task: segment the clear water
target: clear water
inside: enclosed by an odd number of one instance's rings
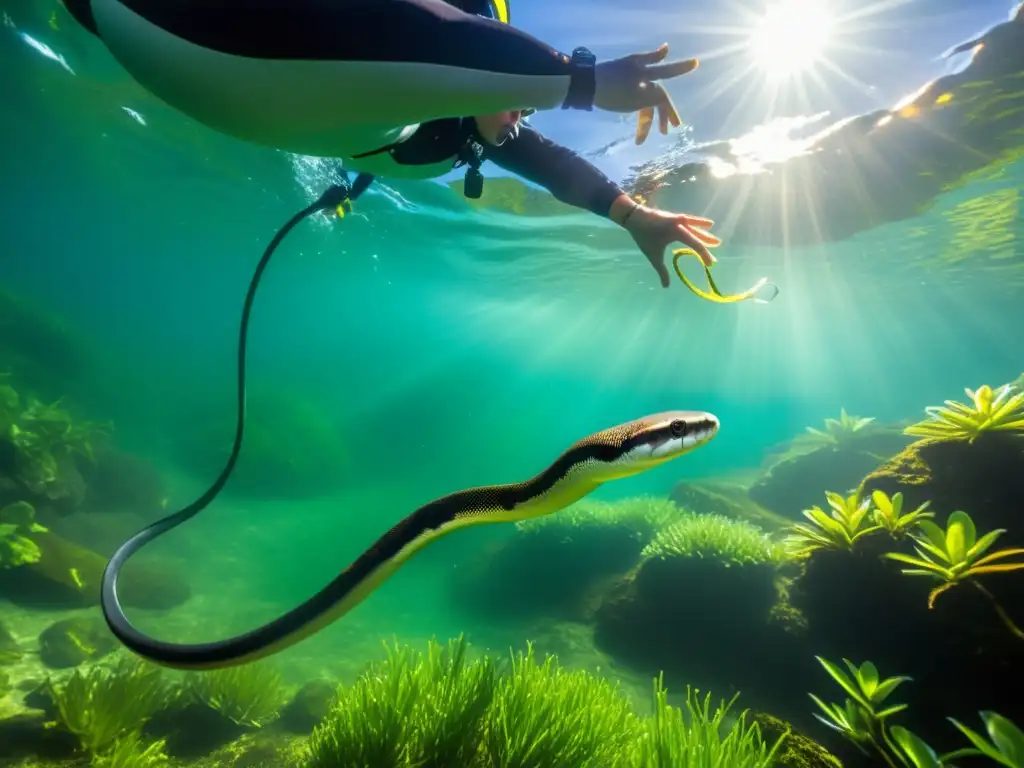
[[[958,396],[964,387],[1009,382],[1021,373],[1024,264],[1018,238],[1024,164],[979,162],[979,176],[926,202],[919,216],[869,227],[844,240],[788,247],[729,244],[743,210],[739,201],[715,228],[725,241],[715,273],[722,288],[739,289],[766,275],[781,289],[774,303],[718,306],[699,301],[676,283],[663,291],[625,234],[588,214],[553,210],[474,210],[454,191],[436,183],[380,184],[342,221],[320,217],[299,227],[277,253],[258,297],[251,330],[249,381],[253,390],[273,395],[250,403],[249,418],[273,428],[274,449],[313,474],[308,483],[264,482],[276,493],[258,499],[232,483],[209,510],[149,548],[153,557],[185,573],[194,597],[171,612],[132,612],[141,627],[166,640],[210,641],[257,626],[316,591],[394,523],[423,503],[458,488],[526,479],[587,433],[661,409],[701,409],[718,415],[722,431],[710,445],[683,459],[595,492],[604,499],[667,494],[678,480],[726,476],[757,468],[768,450],[845,409],[887,422],[919,418],[924,406]],[[6,290],[61,318],[80,340],[87,363],[75,378],[38,382],[90,418],[114,422],[117,446],[155,464],[168,485],[169,510],[189,502],[216,476],[232,424],[234,360],[241,299],[260,252],[277,227],[330,182],[331,164],[240,144],[180,117],[141,90],[58,8],[58,30],[46,24],[54,5],[5,1],[0,41],[0,174],[0,281]],[[463,531],[427,549],[346,618],[274,659],[294,685],[321,675],[348,681],[391,635],[413,643],[465,633],[471,642],[500,654],[532,638],[536,627],[491,623],[465,610],[451,595],[451,584],[481,548],[515,535],[512,525]],[[65,520],[63,531],[109,555],[114,538],[132,533],[140,521],[123,515],[98,540],[94,522]],[[58,616],[0,602],[0,612],[25,642]],[[303,416],[323,429],[324,440],[310,445],[288,435],[287,419]],[[817,222],[806,217],[788,223],[812,241]],[[238,474],[262,471],[243,449]],[[46,43],[61,61],[43,54],[30,40]]]

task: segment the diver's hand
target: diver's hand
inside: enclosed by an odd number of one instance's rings
[[[708,248],[720,245],[721,240],[705,230],[713,226],[713,220],[687,214],[678,214],[637,205],[628,216],[619,217],[619,222],[626,229],[658,274],[663,287],[667,288],[670,283],[669,273],[665,262],[665,251],[671,243],[680,242],[697,252],[705,266],[711,266],[716,260]]]
[[[669,124],[678,127],[681,123],[679,115],[666,90],[657,80],[672,78],[689,73],[698,67],[698,60],[694,58],[662,64],[669,51],[668,45],[664,44],[654,51],[634,54],[595,65],[595,92],[594,105],[600,109],[622,113],[627,113],[645,110],[647,115],[653,118],[653,110],[657,110],[662,131],[666,133]]]

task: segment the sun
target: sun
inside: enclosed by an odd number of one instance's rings
[[[764,13],[753,26],[749,40],[749,48],[757,66],[768,79],[781,80],[811,70],[822,57],[832,32],[833,20],[826,7],[824,0],[770,0]]]

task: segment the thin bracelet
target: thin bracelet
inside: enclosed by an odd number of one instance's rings
[[[624,227],[635,210],[640,207],[638,202],[630,201],[634,203],[633,207],[626,213],[621,222],[620,226]]]

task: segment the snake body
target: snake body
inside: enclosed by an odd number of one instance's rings
[[[551,514],[578,500],[606,482],[638,474],[706,444],[718,433],[718,418],[705,412],[674,411],[661,413],[602,430],[574,443],[543,471],[524,482],[468,488],[428,502],[397,523],[319,592],[287,613],[251,631],[224,640],[197,644],[175,644],[154,639],[137,630],[125,616],[117,597],[117,575],[126,560],[148,542],[188,519],[184,512],[159,520],[123,544],[110,560],[101,589],[101,603],[110,628],[127,649],[153,662],[171,668],[191,670],[223,668],[255,661],[278,652],[310,636],[353,609],[420,550],[438,538],[459,529],[480,524],[512,522]]]

